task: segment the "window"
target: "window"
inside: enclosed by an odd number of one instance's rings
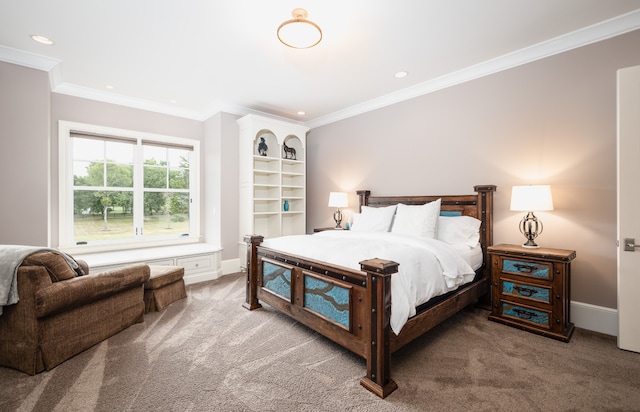
[[[149,134],[60,121],[60,247],[66,250],[87,251],[112,250],[139,246],[166,245],[199,241],[199,142],[189,139]]]

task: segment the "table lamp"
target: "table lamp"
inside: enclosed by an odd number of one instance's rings
[[[536,248],[540,247],[533,241],[543,230],[543,223],[534,215],[534,211],[544,211],[553,210],[553,204],[550,185],[527,185],[525,186],[513,186],[512,190],[510,210],[515,211],[523,211],[527,212],[526,216],[520,221],[519,228],[521,233],[525,236],[527,240],[522,246],[526,248]]]
[[[348,202],[347,193],[343,192],[330,192],[330,195],[328,205],[330,207],[335,207],[336,211],[334,212],[333,217],[336,223],[335,229],[342,229],[341,222],[343,217],[340,208],[344,208],[348,206]]]

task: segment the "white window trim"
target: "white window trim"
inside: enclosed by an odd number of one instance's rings
[[[59,248],[69,253],[92,253],[104,251],[110,251],[197,243],[201,242],[200,225],[201,220],[200,209],[200,144],[198,140],[134,131],[66,121],[59,121],[58,134],[59,175],[58,190],[59,195],[58,238]],[[193,161],[190,165],[190,176],[195,189],[191,192],[194,212],[190,219],[190,230],[191,236],[184,238],[137,240],[124,240],[115,244],[97,244],[77,245],[68,243],[73,226],[73,214],[68,212],[73,210],[73,166],[71,148],[69,142],[71,131],[77,131],[155,141],[170,144],[180,144],[193,147],[194,152]]]

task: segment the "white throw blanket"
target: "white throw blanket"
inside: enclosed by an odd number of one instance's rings
[[[17,272],[19,267],[25,258],[34,253],[42,251],[51,251],[62,255],[74,270],[78,271],[78,264],[74,259],[66,254],[54,249],[41,247],[17,245],[0,245],[0,315],[2,315],[4,306],[15,304],[19,301],[17,286]]]
[[[470,282],[475,277],[475,271],[452,246],[435,239],[420,238],[386,232],[368,233],[335,230],[319,232],[313,235],[297,235],[266,239],[263,246],[293,254],[327,262],[357,270],[361,270],[359,261],[375,258],[386,259],[399,263],[398,273],[394,274],[391,279],[392,308],[390,321],[392,330],[398,334],[408,319],[416,314],[416,307],[432,298],[456,289],[460,285]]]

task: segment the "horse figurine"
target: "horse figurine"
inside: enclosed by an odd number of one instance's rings
[[[265,138],[263,137],[260,138],[260,142],[258,145],[258,151],[260,156],[267,156],[267,153],[268,147],[265,141]]]
[[[284,158],[287,159],[297,160],[296,157],[296,152],[295,148],[287,146],[285,142],[283,142],[283,147],[285,155]]]

